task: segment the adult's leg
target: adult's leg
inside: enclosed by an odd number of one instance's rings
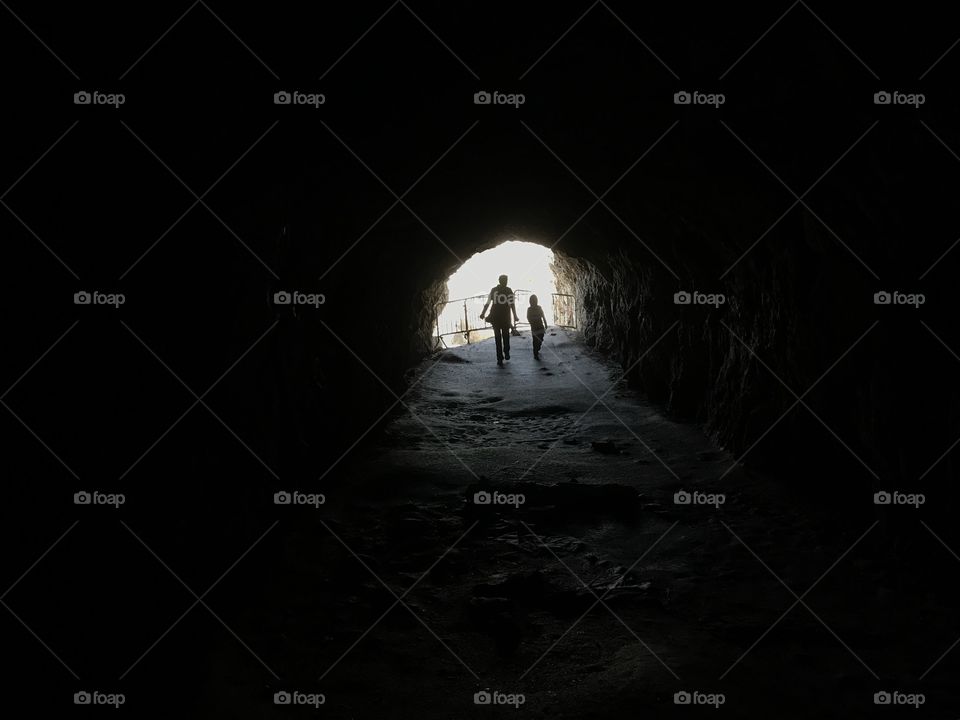
[[[502,327],[503,341],[503,352],[505,357],[509,359],[510,353],[510,334],[511,332],[509,324]]]
[[[503,345],[502,340],[501,329],[498,325],[493,327],[495,341],[497,362],[500,363],[503,361]]]
[[[542,346],[544,335],[542,332],[533,332],[533,351],[536,356],[539,352]]]

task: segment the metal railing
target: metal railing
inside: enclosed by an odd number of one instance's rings
[[[562,328],[577,329],[576,308],[575,297],[571,294],[557,293],[552,294],[554,325]]]
[[[443,337],[458,335],[463,335],[468,345],[471,340],[471,333],[479,333],[492,330],[490,325],[479,316],[488,297],[487,293],[448,301],[438,304],[436,318],[436,337],[439,343]],[[554,321],[552,325],[558,327],[576,329],[575,300],[574,295],[561,293],[551,293]],[[519,316],[524,317],[531,293],[527,290],[515,290],[514,301]],[[453,306],[459,306],[460,311],[455,314],[447,311]],[[526,321],[516,323],[517,328],[530,325]]]

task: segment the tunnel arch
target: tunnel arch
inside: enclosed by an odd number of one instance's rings
[[[405,213],[390,213],[372,228],[348,226],[341,213],[316,214],[315,204],[327,196],[312,189],[288,211],[290,228],[277,244],[279,274],[304,287],[318,286],[329,299],[323,319],[351,349],[350,353],[311,315],[290,320],[284,332],[307,338],[302,366],[323,368],[318,401],[332,407],[369,405],[373,416],[388,391],[363,385],[371,371],[357,364],[356,354],[398,394],[411,382],[410,370],[436,348],[436,306],[448,300],[447,280],[465,259],[513,237],[553,248],[558,272],[558,290],[575,295],[579,335],[590,348],[604,352],[621,365],[630,384],[669,413],[700,421],[721,446],[748,454],[753,465],[789,458],[792,468],[810,467],[815,456],[847,470],[848,454],[816,421],[793,413],[768,430],[796,399],[754,357],[761,356],[789,388],[804,388],[847,350],[847,340],[873,319],[870,304],[843,305],[839,298],[873,296],[868,277],[844,270],[852,265],[845,249],[826,232],[799,220],[780,223],[772,237],[746,253],[757,234],[747,215],[732,211],[754,186],[740,179],[711,187],[707,199],[692,209],[688,194],[677,192],[668,168],[648,163],[643,188],[615,207],[636,237],[611,215],[596,211],[567,224],[560,193],[553,202],[536,202],[524,194],[525,207],[484,204],[483,188],[474,182],[469,193],[443,193],[422,218]],[[828,420],[844,438],[862,437],[861,445],[849,443],[871,466],[897,468],[900,463],[875,436],[875,391],[890,369],[865,373],[850,356],[819,385],[810,401],[830,404],[837,396],[848,399]],[[674,297],[679,290],[702,289],[723,293],[730,301],[716,312],[676,305]],[[288,382],[291,396],[315,379],[305,371]],[[370,293],[358,295],[357,278],[369,278]],[[909,366],[916,361],[904,350],[893,355]],[[868,341],[893,343],[878,331]],[[956,438],[936,437],[937,444],[950,443]],[[721,278],[718,268],[733,268]],[[867,340],[856,352],[869,351]]]
[[[479,341],[490,337],[492,333],[489,327],[479,316],[491,287],[497,284],[500,274],[508,277],[508,286],[515,292],[517,314],[521,318],[517,326],[520,330],[527,324],[525,314],[532,297],[537,296],[538,304],[544,308],[548,324],[573,326],[573,295],[560,295],[559,287],[563,285],[560,267],[553,249],[545,244],[512,237],[497,242],[474,253],[449,274],[445,281],[446,299],[436,306],[436,338],[442,346],[450,346]]]

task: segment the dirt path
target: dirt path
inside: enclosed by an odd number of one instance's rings
[[[347,467],[349,494],[336,496],[290,531],[271,594],[279,600],[266,623],[250,621],[251,644],[281,664],[282,687],[325,693],[324,717],[461,718],[511,710],[474,705],[474,693],[488,691],[507,701],[522,693],[524,714],[546,718],[608,717],[614,712],[651,713],[658,718],[714,709],[675,705],[677,691],[724,694],[724,717],[756,717],[849,716],[850,705],[873,713],[872,693],[918,676],[924,638],[903,610],[898,588],[878,586],[878,564],[892,561],[874,541],[872,517],[840,527],[811,521],[816,508],[775,483],[750,478],[694,426],[670,421],[617,382],[622,373],[563,331],[549,337],[539,362],[532,358],[529,336],[514,339],[513,358],[498,370],[491,341],[452,350],[425,362],[405,402],[409,410],[390,424],[380,442]],[[242,671],[219,680],[237,686],[237,710],[245,717],[276,717],[267,695],[240,690]],[[956,622],[939,601],[932,601],[927,615],[942,617],[945,650]],[[675,502],[681,490],[695,497],[689,505]],[[889,645],[903,647],[901,660],[891,660]],[[946,682],[940,698],[954,695]]]

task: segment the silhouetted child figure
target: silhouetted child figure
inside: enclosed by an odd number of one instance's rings
[[[539,352],[542,346],[546,328],[544,309],[538,305],[538,299],[536,295],[531,295],[529,299],[530,306],[527,311],[527,320],[530,325],[531,331],[533,338],[533,354],[535,359],[539,359]]]

